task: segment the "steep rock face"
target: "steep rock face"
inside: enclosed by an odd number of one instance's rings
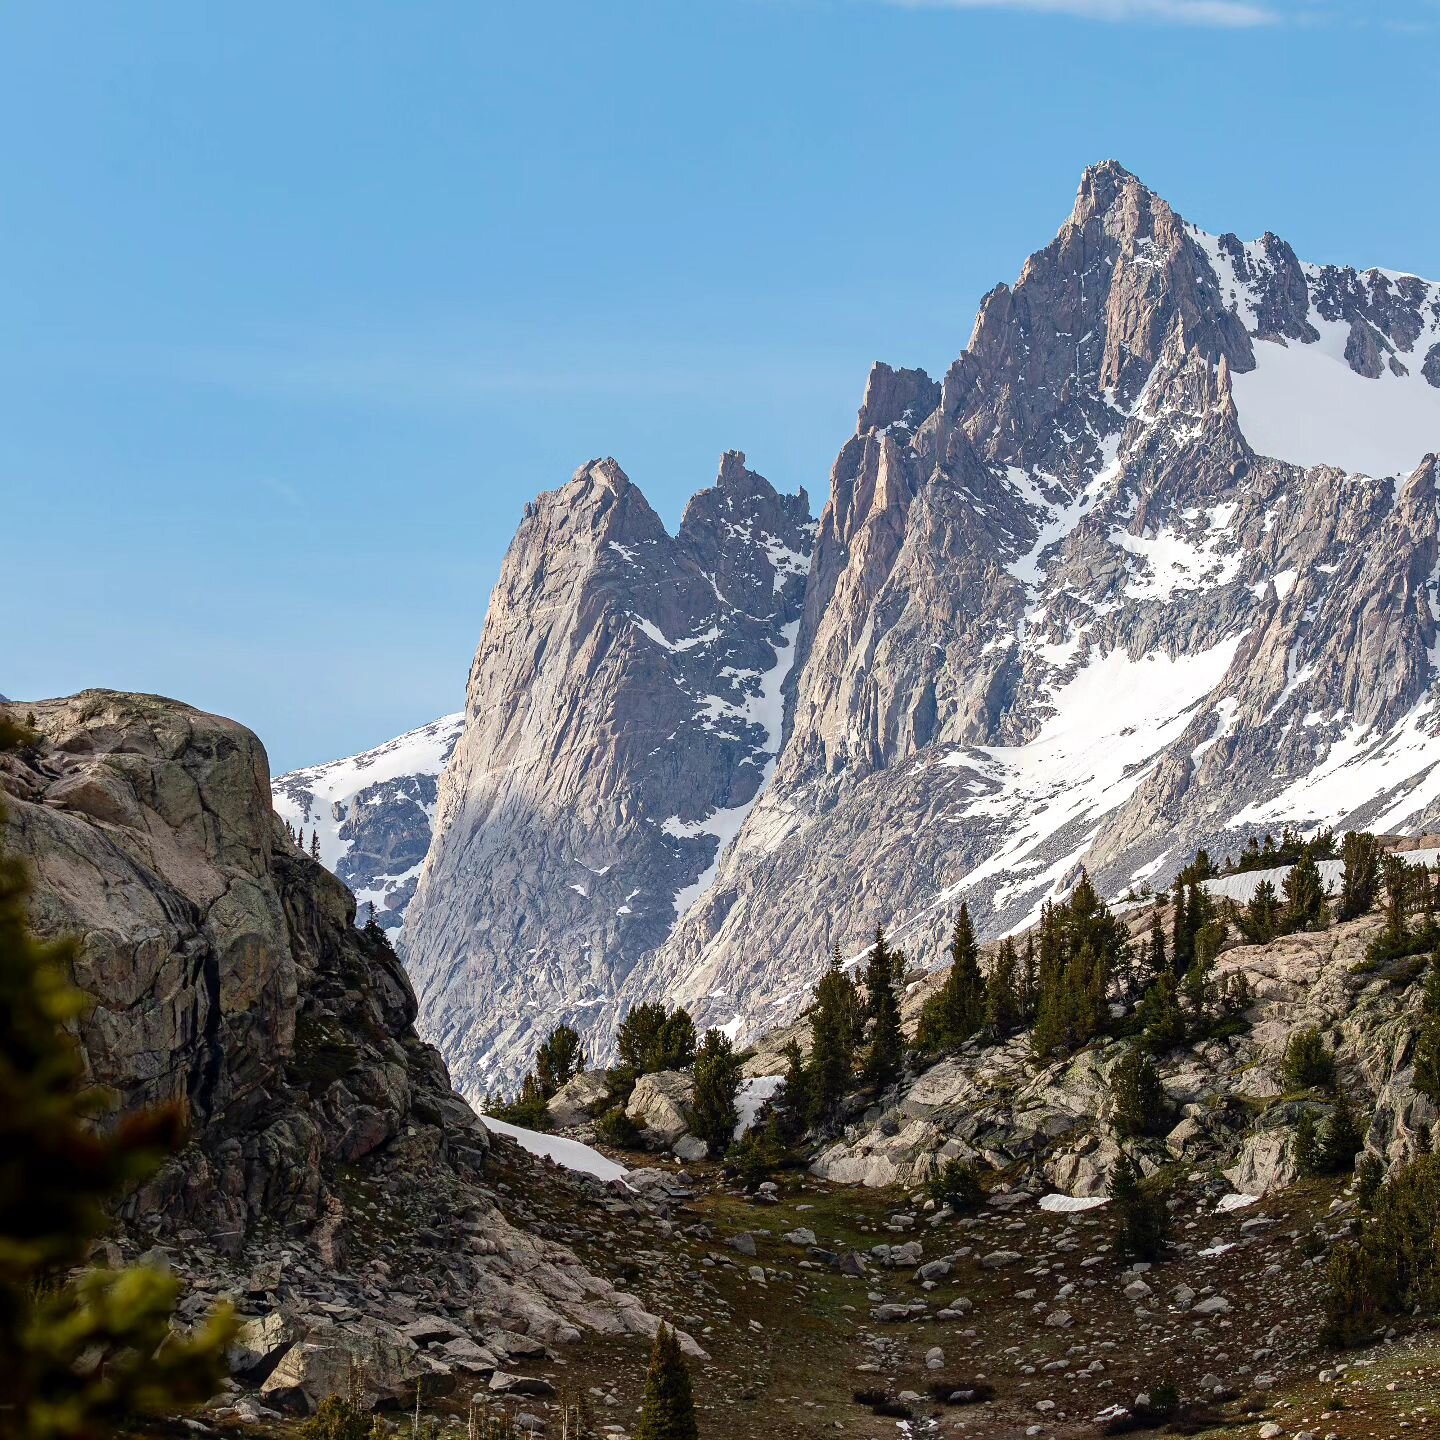
[[[33,921],[41,934],[79,938],[74,979],[96,1002],[78,1029],[91,1078],[115,1091],[124,1108],[175,1101],[189,1113],[191,1142],[127,1205],[127,1221],[191,1268],[227,1276],[216,1288],[244,1292],[230,1264],[257,1261],[270,1278],[250,1283],[250,1294],[314,1296],[318,1272],[351,1295],[373,1283],[377,1246],[386,1248],[398,1272],[382,1309],[392,1319],[419,1303],[465,1310],[470,1328],[498,1327],[548,1340],[577,1339],[580,1325],[612,1333],[651,1333],[656,1322],[635,1301],[584,1270],[571,1250],[513,1227],[483,1182],[495,1142],[452,1088],[440,1055],[415,1034],[416,1003],[406,975],[382,934],[355,929],[355,900],[342,884],[288,841],[270,806],[268,763],[258,739],[241,725],[154,697],[93,691],[25,706],[43,738],[31,751],[0,756],[5,849],[23,856],[33,876]],[[274,1357],[308,1333],[310,1322],[286,1321]],[[334,1328],[355,1311],[334,1305],[314,1322]]]
[[[319,835],[319,860],[351,889],[362,908],[373,905],[376,922],[396,938],[430,844],[439,778],[463,728],[464,715],[457,712],[353,757],[285,773],[271,783],[275,811],[305,838]]]
[[[666,996],[748,1036],[794,1011],[833,944],[855,955],[878,920],[888,922],[922,963],[937,957],[953,906],[964,897],[989,935],[1018,926],[1085,864],[1111,892],[1167,876],[1201,843],[1222,851],[1253,831],[1295,820],[1414,831],[1430,825],[1440,787],[1434,707],[1437,529],[1435,446],[1440,445],[1440,390],[1423,372],[1440,332],[1440,288],[1406,276],[1305,266],[1273,235],[1251,245],[1199,232],[1116,164],[1087,171],[1072,216],[1053,243],[984,300],[970,345],[936,390],[922,374],[874,368],[855,434],[837,459],[808,584],[789,727],[773,780],[725,857],[714,885],[627,981],[626,1000]]]
[[[427,1031],[441,1045],[464,1092],[478,1099],[493,1083],[512,1083],[547,1030],[563,1019],[588,1027],[599,1013],[611,1014],[617,987],[640,956],[656,947],[713,874],[720,851],[766,783],[781,739],[783,688],[794,654],[812,534],[805,496],[783,497],[730,452],[713,487],[694,497],[674,538],[613,460],[594,461],[530,507],[503,565],[469,681],[464,732],[440,783],[434,840],[410,908],[404,943]]]

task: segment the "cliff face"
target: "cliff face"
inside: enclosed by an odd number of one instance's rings
[[[33,920],[42,934],[80,938],[74,979],[96,1002],[78,1032],[93,1080],[114,1090],[125,1108],[175,1100],[189,1111],[189,1145],[127,1205],[127,1226],[167,1247],[170,1261],[203,1289],[247,1297],[257,1352],[238,1362],[275,1381],[273,1401],[303,1408],[344,1385],[345,1356],[376,1350],[376,1384],[393,1399],[424,1374],[437,1386],[453,1372],[489,1373],[506,1350],[457,1350],[452,1363],[427,1356],[403,1328],[420,1311],[450,1317],[442,1338],[523,1332],[534,1346],[580,1338],[581,1328],[652,1333],[656,1320],[635,1301],[586,1271],[568,1248],[518,1229],[503,1213],[487,1175],[496,1145],[524,1172],[529,1162],[492,1137],[453,1090],[440,1054],[415,1035],[416,1002],[406,974],[381,932],[356,929],[354,896],[288,839],[271,809],[266,753],[241,725],[154,697],[93,691],[24,707],[43,737],[31,753],[0,756],[5,848],[24,857],[34,875]],[[383,1297],[373,1284],[394,1272]]]
[[[360,754],[276,776],[271,787],[276,812],[302,837],[308,850],[317,836],[320,861],[352,890],[366,917],[372,905],[376,922],[395,940],[401,930],[431,838],[439,778],[463,728],[463,713],[444,717]]]
[[[783,687],[794,653],[811,531],[804,497],[784,497],[729,453],[714,486],[693,498],[674,538],[613,461],[596,461],[531,506],[503,565],[469,681],[465,730],[441,781],[432,847],[411,906],[404,943],[428,1032],[443,1047],[467,1094],[477,1098],[494,1082],[511,1083],[549,1028],[565,1019],[586,1027],[609,1006],[633,964],[657,946],[713,874],[720,849],[738,827],[768,778],[781,739]]]

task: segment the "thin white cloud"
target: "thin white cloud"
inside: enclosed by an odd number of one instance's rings
[[[1279,23],[1281,15],[1269,6],[1251,3],[1247,0],[883,0],[888,4],[902,7],[965,10],[1012,10],[1110,22],[1145,21],[1238,29],[1259,27]]]

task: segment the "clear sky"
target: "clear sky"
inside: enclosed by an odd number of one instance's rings
[[[670,524],[732,446],[783,489],[806,485],[818,508],[874,358],[941,371],[966,343],[978,298],[1054,235],[1086,163],[1115,156],[1206,229],[1282,233],[1304,257],[1440,274],[1440,6],[1433,0],[595,0],[584,3],[319,0],[233,4],[7,0],[0,26],[0,551],[9,610],[0,633],[0,692],[30,698],[99,685],[164,692],[254,725],[279,769],[347,754],[459,706],[490,588],[524,502],[596,455],[614,454]]]

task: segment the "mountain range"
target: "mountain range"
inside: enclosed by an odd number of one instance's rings
[[[881,922],[918,964],[940,963],[943,936],[963,899],[986,937],[1023,927],[1084,868],[1106,894],[1164,884],[1200,845],[1221,852],[1286,823],[1423,834],[1440,821],[1440,720],[1435,709],[1440,581],[1435,454],[1440,447],[1440,286],[1397,272],[1305,264],[1274,234],[1250,243],[1200,230],[1118,164],[1091,167],[1059,235],[983,299],[970,342],[942,377],[875,364],[818,521],[730,453],[672,537],[615,460],[594,460],[528,507],[491,600],[460,720],[441,721],[411,771],[406,742],[276,781],[281,814],[321,828],[321,855],[398,926],[421,1017],[467,1096],[514,1082],[555,1022],[575,1023],[603,1059],[617,1018],[638,1000],[666,999],[746,1040],[794,1016],[830,953],[858,957]]]

